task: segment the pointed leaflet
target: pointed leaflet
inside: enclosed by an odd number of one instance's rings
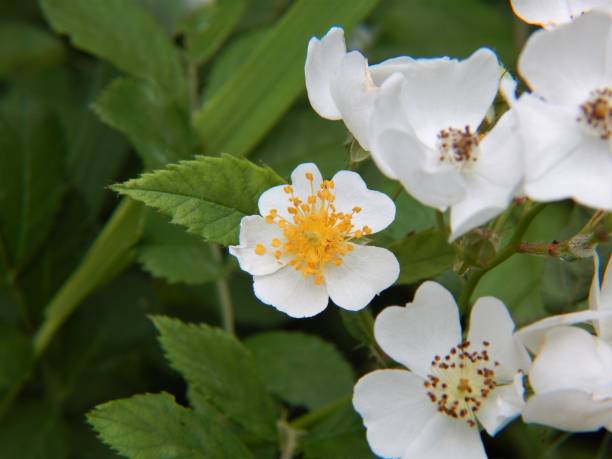
[[[154,172],[145,174],[138,178],[113,187],[115,191],[131,197],[159,210],[172,217],[171,222],[188,227],[189,231],[210,241],[225,245],[229,245],[237,242],[239,224],[242,216],[258,214],[257,200],[260,194],[269,188],[284,182],[271,169],[257,166],[246,160],[225,155],[221,157],[199,157],[191,161],[185,161]]]
[[[192,391],[197,391],[212,405],[222,413],[251,432],[262,438],[276,439],[276,414],[274,402],[266,392],[255,369],[252,357],[247,349],[235,338],[220,330],[204,325],[185,324],[177,320],[159,316],[152,319],[160,332],[160,342],[172,366],[184,376]]]
[[[101,1],[81,0],[41,0],[42,9],[55,30],[69,35],[74,45],[112,63],[123,71],[131,75],[145,79],[158,85],[164,94],[171,96],[181,96],[186,94],[185,78],[181,66],[179,53],[163,30],[147,12],[133,0],[107,0]]]
[[[173,396],[165,393],[138,395],[128,399],[116,400],[98,406],[87,415],[89,422],[98,433],[101,439],[119,453],[131,459],[224,459],[228,458],[243,459],[252,458],[251,454],[234,434],[211,418],[206,422],[191,410],[176,404]]]

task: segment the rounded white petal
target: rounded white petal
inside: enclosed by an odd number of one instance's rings
[[[436,282],[426,281],[418,288],[412,303],[408,303],[405,307],[393,306],[385,308],[376,318],[374,328],[375,337],[384,352],[394,359],[424,378],[429,372],[434,355],[446,355],[451,348],[461,342],[461,331],[458,309],[454,299],[448,290]]]
[[[464,179],[456,168],[448,164],[443,164],[438,161],[438,154],[426,146],[413,135],[403,131],[395,130],[387,130],[380,133],[377,140],[378,151],[377,155],[386,166],[393,171],[409,194],[425,205],[444,211],[447,207],[460,201],[465,196],[465,186]]]
[[[523,374],[517,374],[511,384],[496,387],[483,402],[477,414],[478,419],[490,436],[494,436],[515,418],[520,415],[524,405],[523,395],[524,391],[522,380]]]
[[[593,11],[576,19],[570,23],[550,31],[540,30],[530,36],[519,58],[518,65],[519,71],[534,92],[551,102],[567,105],[577,110],[578,106],[586,100],[592,90],[609,86],[612,82],[612,74],[608,62],[611,58],[609,45],[610,35],[612,31],[612,19],[608,13],[597,11]]]
[[[400,56],[398,57],[394,57],[373,65],[369,66],[370,74],[373,81],[377,86],[380,86],[395,73],[399,73],[402,74],[411,72],[414,67],[422,60],[412,58],[407,56]]]
[[[501,74],[496,56],[490,49],[480,48],[467,59],[462,61],[444,59],[428,60],[419,66],[415,66],[406,77],[406,82],[403,87],[402,96],[409,121],[418,138],[430,148],[435,148],[439,131],[450,127],[462,129],[467,125],[475,132],[485,116],[497,93]]]
[[[611,0],[511,0],[511,4],[515,14],[524,21],[531,24],[541,25],[546,28],[551,28],[568,22],[586,12],[594,8],[612,5]]]
[[[595,395],[612,397],[612,347],[602,340],[579,328],[573,327],[558,327],[548,332],[544,343],[533,363],[529,375],[529,381],[535,393],[540,393],[563,389],[573,389],[585,391]]]
[[[304,163],[295,168],[291,175],[292,186],[294,190],[294,194],[303,201],[306,201],[308,196],[312,194],[313,190],[318,191],[323,180],[321,173],[318,168],[314,163]],[[312,174],[313,180],[311,181],[306,178],[307,173]]]
[[[589,297],[589,305],[591,310],[596,311],[602,311],[610,312],[610,317],[603,317],[599,320],[596,320],[594,324],[598,334],[605,341],[612,343],[612,257],[610,257],[604,274],[603,280],[600,288],[599,275],[599,259],[596,253],[593,258],[594,266],[594,271]]]
[[[396,208],[394,202],[386,194],[376,191],[368,189],[366,184],[358,173],[350,171],[340,171],[333,177],[335,196],[334,205],[338,212],[351,213],[354,207],[358,207],[362,210],[355,214],[351,220],[356,229],[361,228],[366,225],[369,226],[374,233],[382,230],[391,224],[395,217]]]
[[[285,265],[286,260],[276,260],[271,249],[271,240],[277,238],[283,240],[283,234],[276,224],[267,224],[262,216],[247,216],[242,218],[240,225],[239,245],[235,246],[230,246],[229,253],[237,258],[241,269],[253,275],[264,275],[273,273]],[[257,244],[262,244],[268,249],[265,254],[261,255],[256,254],[255,248]]]
[[[325,283],[316,285],[312,276],[307,277],[290,266],[286,266],[272,274],[261,276],[254,276],[254,292],[258,299],[264,303],[270,305],[294,318],[311,317],[323,311],[327,306],[329,299]]]
[[[354,249],[342,258],[342,263],[339,267],[332,263],[327,264],[324,269],[324,275],[329,295],[336,305],[348,310],[359,310],[368,305],[374,296],[392,285],[397,279],[399,275],[399,263],[393,253],[383,248],[352,244]]]
[[[488,351],[492,360],[501,364],[495,369],[496,381],[511,382],[519,370],[525,371],[529,368],[530,360],[526,350],[513,334],[515,325],[506,307],[499,299],[492,297],[480,297],[471,310],[468,338],[472,346],[478,349],[483,347],[483,342],[491,343]]]
[[[465,421],[451,418],[445,415],[439,415],[434,417],[432,421],[423,427],[422,433],[409,445],[402,455],[402,459],[447,459],[451,458],[464,459],[488,459],[478,431],[475,427],[469,427]]]
[[[538,179],[527,180],[525,184],[525,193],[531,198],[538,201],[551,201],[571,198],[584,205],[599,209],[612,210],[612,159],[612,155],[606,142],[597,138],[584,136],[582,142],[577,145],[571,153],[561,160]]]
[[[367,429],[367,437],[370,447],[377,455],[385,457],[400,457],[412,441],[422,433],[423,426],[427,425],[433,418],[438,416],[435,405],[428,399],[423,388],[423,379],[410,372],[402,370],[378,370],[362,377],[357,383],[354,389],[353,400],[353,406],[363,419],[364,424]]]
[[[309,41],[305,67],[305,80],[308,97],[312,106],[317,113],[324,118],[335,120],[341,119],[341,115],[331,94],[330,89],[331,82],[336,78],[343,58],[346,54],[346,48],[343,29],[333,26],[321,40],[314,37]]]
[[[594,400],[588,393],[578,390],[566,389],[536,394],[527,401],[522,413],[522,417],[525,422],[547,425],[558,429],[573,432],[580,432],[595,431],[605,426],[609,429],[612,424],[612,398],[605,400]]]
[[[352,51],[343,58],[339,69],[337,78],[331,81],[330,90],[337,107],[347,127],[363,148],[369,150],[370,121],[378,89],[372,80],[369,72],[367,60],[358,52]]]

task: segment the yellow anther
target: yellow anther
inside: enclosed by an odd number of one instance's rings
[[[342,265],[343,261],[341,258],[337,258],[334,260],[334,264],[337,266],[338,266]]]
[[[278,250],[277,249],[274,253],[274,257],[277,259],[280,259],[282,255],[282,251]]]
[[[290,214],[297,214],[297,209],[294,207],[288,207],[287,210]]]
[[[312,182],[314,179],[314,177],[312,173],[310,172],[306,172],[305,175],[306,179]]]
[[[363,230],[364,234],[368,235],[372,233],[372,229],[368,226],[367,225],[363,227]]]
[[[354,233],[356,239],[357,238],[361,238],[363,236],[363,232],[362,230],[358,230]]]
[[[276,248],[277,248],[281,246],[281,242],[278,238],[274,238],[273,240],[272,238],[271,245]]]
[[[322,284],[324,279],[322,275],[321,276],[320,274],[315,276],[315,280],[314,280],[316,285],[318,285]]]
[[[362,211],[362,208],[361,208],[357,206],[356,206],[351,210],[355,213],[358,213]]]
[[[267,224],[271,224],[274,223],[275,216],[270,214],[265,217],[265,220]]]
[[[310,211],[310,206],[306,204],[302,204],[300,207],[302,211],[304,211],[306,213]]]
[[[313,204],[315,204],[317,200],[316,196],[311,195],[309,196],[308,197],[308,203],[312,205]]]
[[[287,185],[288,186],[284,186],[283,191],[284,189],[284,192],[288,194],[292,194],[293,192],[293,188],[291,186]]]
[[[266,253],[266,249],[264,245],[260,243],[258,243],[255,248],[255,253],[258,255],[263,255]]]

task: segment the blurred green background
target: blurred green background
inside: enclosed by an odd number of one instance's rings
[[[267,165],[286,177],[300,162],[315,161],[327,177],[347,165],[347,132],[341,123],[320,119],[307,103],[301,73],[308,40],[273,43],[276,55],[245,71],[254,52],[259,52],[294,3],[288,0],[224,0],[211,4],[195,0],[125,0],[106,10],[105,0],[0,1],[0,459],[118,458],[97,439],[85,421],[85,414],[99,403],[137,393],[166,391],[185,401],[185,384],[165,363],[149,314],[164,314],[190,321],[220,324],[214,281],[229,278],[236,311],[237,330],[242,339],[269,329],[299,330],[325,337],[351,362],[356,376],[369,369],[367,354],[346,331],[335,307],[312,320],[294,321],[257,302],[251,292],[251,277],[239,272],[231,259],[222,263],[212,257],[207,245],[152,212],[144,212],[144,234],[129,252],[117,257],[60,330],[35,366],[30,340],[44,319],[45,308],[80,262],[120,201],[106,186],[197,153],[248,154],[250,160]],[[348,36],[349,47],[362,50],[372,64],[397,55],[466,57],[481,45],[493,48],[511,71],[529,29],[516,21],[506,0],[383,0],[361,3],[359,15],[366,16]],[[556,260],[514,257],[484,279],[478,293],[500,296],[510,305],[519,324],[549,313],[566,311],[585,300],[591,275],[589,261],[568,265]],[[486,445],[491,458],[594,458],[603,437],[599,434],[566,436],[552,430],[515,424]],[[327,441],[303,453],[306,458],[370,457],[358,417],[349,412],[338,425],[324,426]],[[531,230],[530,241],[567,237],[584,222],[585,213],[567,202],[549,206]],[[403,194],[398,201],[399,218],[381,237],[390,241],[434,226],[433,213]],[[413,283],[391,288],[376,300],[375,309],[394,303],[403,304],[412,297]],[[370,187],[392,193],[396,185],[382,177],[370,162],[358,165]],[[449,269],[437,278],[456,292],[462,287],[458,277]],[[187,54],[178,61],[157,42],[165,40]],[[257,88],[239,75],[253,71],[267,77]],[[308,38],[312,17],[295,20]],[[53,31],[69,28],[81,30],[69,38]],[[191,80],[187,82],[177,76],[184,70]],[[159,96],[176,90],[174,99]],[[344,0],[344,9],[350,10],[351,0]]]

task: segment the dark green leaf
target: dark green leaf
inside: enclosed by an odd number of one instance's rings
[[[446,270],[453,262],[455,258],[455,251],[452,245],[448,243],[445,236],[436,230],[428,230],[423,232],[409,236],[403,240],[393,244],[390,248],[395,254],[399,261],[401,269],[398,283],[405,284],[410,284],[426,278],[432,277]]]
[[[333,345],[315,336],[294,332],[269,332],[257,335],[245,341],[245,345],[252,351],[259,376],[269,391],[288,403],[313,409],[349,395],[353,389],[354,377],[351,367]]]
[[[222,331],[205,325],[189,325],[176,320],[160,316],[153,319],[160,333],[160,342],[172,366],[184,376],[193,391],[197,391],[214,407],[249,431],[264,438],[276,439],[276,415],[274,403],[265,391],[257,373],[250,353],[238,340]]]
[[[15,384],[21,381],[30,370],[30,366],[33,360],[33,356],[30,339],[24,335],[13,329],[4,326],[0,326],[0,396],[8,389]]]
[[[186,226],[189,231],[210,241],[225,245],[236,243],[240,221],[243,216],[257,214],[257,201],[260,194],[272,186],[280,184],[282,180],[271,169],[257,166],[246,160],[226,155],[219,158],[198,156],[195,160],[182,162],[115,186],[114,190],[131,197],[159,210],[172,217],[172,222]]]
[[[204,422],[190,410],[177,404],[171,395],[163,393],[140,395],[127,399],[113,401],[98,406],[88,414],[88,420],[99,434],[100,438],[118,452],[132,459],[221,459],[234,458],[239,459],[252,457],[248,451],[232,433],[214,422]]]

